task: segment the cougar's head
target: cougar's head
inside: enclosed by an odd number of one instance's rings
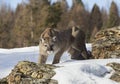
[[[42,47],[43,45],[46,50],[49,55],[50,53],[55,51],[55,48],[57,40],[56,35],[57,31],[55,31],[55,30],[51,28],[47,28],[41,35],[40,40],[40,44],[42,44]]]

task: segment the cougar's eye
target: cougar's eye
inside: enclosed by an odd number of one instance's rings
[[[56,36],[54,36],[53,39],[53,41],[56,41]]]
[[[47,47],[46,43],[44,46]]]

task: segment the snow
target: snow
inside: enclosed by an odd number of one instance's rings
[[[52,79],[58,80],[59,84],[117,84],[116,82],[109,79],[109,78],[114,72],[114,70],[106,65],[108,63],[112,62],[116,62],[120,63],[120,59],[100,59],[82,60],[71,60],[69,55],[66,51],[61,58],[61,60],[59,64],[56,64],[56,66],[60,66],[60,68],[55,69],[56,74]],[[14,67],[18,62],[18,61],[29,60],[27,61],[37,62],[39,54],[39,47],[37,46],[34,46],[30,47],[19,48],[9,49],[0,49],[0,78],[2,78],[8,75]],[[54,54],[53,54],[49,56],[47,60],[47,64],[51,64],[54,56]],[[86,43],[87,49],[91,51],[91,44],[87,44]]]
[[[117,83],[109,79],[109,78],[112,74],[114,72],[112,68],[102,65],[101,66],[99,62],[98,64],[96,63],[91,63],[91,62],[96,60],[87,61],[86,59],[86,62],[82,61],[82,62],[80,61],[70,62],[65,63],[57,64],[57,66],[61,66],[61,67],[56,69],[55,72],[56,70],[56,75],[52,78],[58,80],[59,84],[117,84]],[[102,61],[105,63],[105,62],[103,59]]]

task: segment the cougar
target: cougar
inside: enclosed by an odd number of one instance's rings
[[[84,59],[88,59],[89,57],[88,58],[88,54],[85,44],[85,33],[80,29],[76,27],[74,27],[61,31],[51,28],[46,28],[44,32],[41,34],[39,44],[40,54],[38,63],[42,64],[46,63],[47,58],[50,53],[55,53],[54,59],[52,63],[55,64],[55,63],[59,63],[61,57],[64,52],[67,51],[70,53],[71,57],[71,59],[75,59],[79,60]]]

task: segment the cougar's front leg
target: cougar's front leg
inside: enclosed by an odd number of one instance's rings
[[[62,50],[59,51],[55,54],[54,59],[52,64],[60,63],[59,62],[61,57],[64,51]]]
[[[45,64],[48,56],[44,55],[40,55],[39,58],[38,63],[41,64]]]
[[[89,57],[89,53],[88,55],[87,49],[85,44],[83,44],[83,46],[81,48],[81,55],[86,59],[90,58]]]

